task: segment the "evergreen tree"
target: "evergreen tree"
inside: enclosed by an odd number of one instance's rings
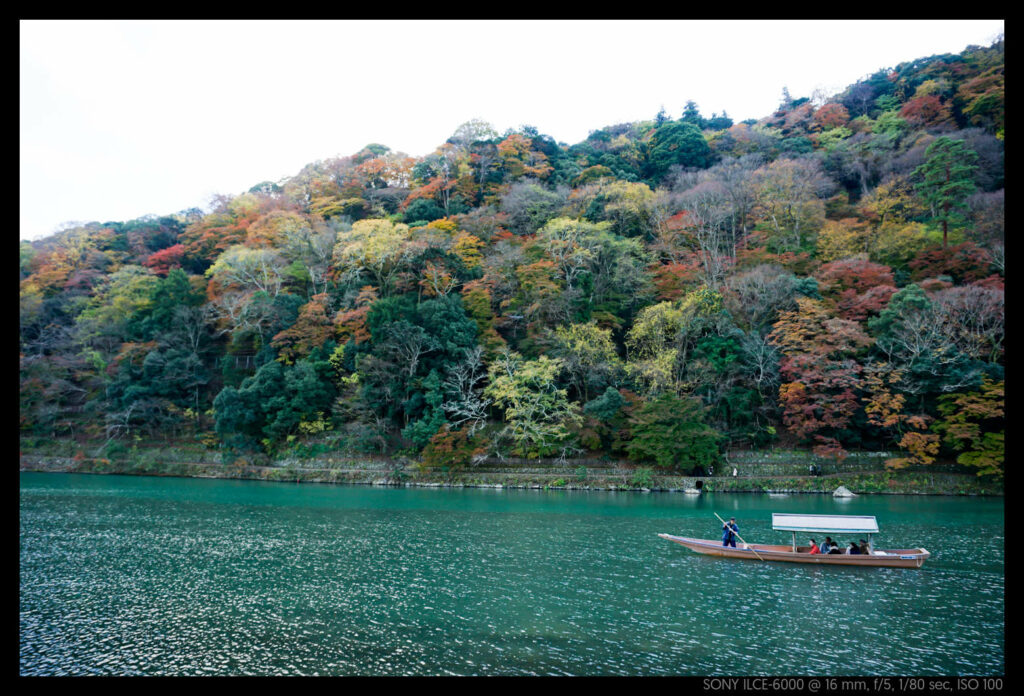
[[[673,164],[685,167],[706,168],[712,164],[712,152],[699,127],[690,122],[670,122],[656,129],[651,139],[648,152],[648,169],[651,176],[656,179],[662,177]]]
[[[967,198],[976,191],[973,179],[974,174],[977,169],[977,154],[962,141],[943,136],[935,140],[926,150],[927,161],[913,172],[922,179],[917,188],[931,208],[933,219],[941,221],[943,232],[943,248],[948,247],[948,231],[950,222],[959,222],[962,218],[960,211],[967,209]]]
[[[705,467],[717,461],[719,456],[718,445],[721,435],[703,422],[703,409],[699,401],[667,392],[643,405],[631,419],[632,438],[626,447],[629,458],[639,462],[653,461],[663,469],[687,470],[697,465]]]

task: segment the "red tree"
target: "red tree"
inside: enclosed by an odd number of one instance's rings
[[[181,261],[185,253],[185,246],[179,243],[156,252],[150,255],[142,264],[152,269],[157,275],[166,276],[172,268],[181,267]]]

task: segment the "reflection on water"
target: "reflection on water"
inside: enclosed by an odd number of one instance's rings
[[[841,505],[828,496],[704,495],[541,491],[402,489],[56,474],[21,474],[20,663],[22,674],[499,675],[688,675],[745,674],[991,675],[1004,673],[1003,500],[865,495]],[[716,539],[720,526],[713,514],[735,515],[747,541],[787,543],[787,535],[770,531],[771,511],[877,515],[881,531],[878,546],[926,546],[933,554],[922,570],[818,567],[703,557],[655,536],[661,532]]]

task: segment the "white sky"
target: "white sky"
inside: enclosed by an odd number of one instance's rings
[[[72,221],[128,220],[147,214],[166,215],[191,207],[205,207],[214,193],[237,194],[262,181],[293,176],[308,162],[352,154],[373,141],[417,157],[430,153],[467,120],[480,117],[499,131],[529,123],[562,143],[575,144],[599,127],[653,118],[662,106],[675,119],[688,99],[696,101],[704,115],[725,111],[736,121],[766,116],[778,105],[784,85],[794,97],[809,97],[816,88],[833,93],[877,70],[938,53],[958,53],[971,44],[987,46],[1004,30],[1004,20],[880,21],[841,20],[665,21],[602,20],[554,21],[21,21],[20,25],[20,238],[37,239]]]

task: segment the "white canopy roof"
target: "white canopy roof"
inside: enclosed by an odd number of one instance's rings
[[[792,514],[788,513],[772,513],[773,529],[781,531],[808,532],[823,532],[856,534],[861,533],[875,533],[879,532],[875,516],[826,515]]]

